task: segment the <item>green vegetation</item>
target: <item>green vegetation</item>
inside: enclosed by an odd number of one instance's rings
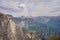
[[[48,40],[60,40],[60,36],[52,36],[48,38],[50,39]]]

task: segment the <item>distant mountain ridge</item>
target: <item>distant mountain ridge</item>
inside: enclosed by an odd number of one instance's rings
[[[6,15],[10,17],[9,18],[13,20],[14,22],[20,26],[21,24],[24,24],[20,27],[24,26],[23,30],[24,28],[24,31],[28,31],[26,30],[35,32],[35,34],[41,37],[42,37],[46,38],[44,37],[48,38],[49,36],[58,35],[59,37],[60,33],[60,16],[44,16],[32,17],[23,17],[25,16],[17,17],[12,17],[11,15],[11,17],[8,15]],[[22,22],[23,22],[24,23],[22,23]],[[26,26],[27,26],[27,27],[26,28]]]
[[[38,17],[30,17],[30,18],[28,17],[21,16],[21,17],[13,17],[12,15],[6,15],[12,19],[16,22],[16,21],[18,22],[19,21],[20,22],[19,20],[25,20],[26,19],[27,20],[27,19],[32,19],[41,23],[48,24],[50,20],[51,21],[51,20],[56,20],[56,19],[59,20],[60,19],[60,16],[38,16]],[[57,18],[58,18],[58,19]],[[18,20],[18,21],[17,20]]]
[[[49,25],[57,27],[55,26],[58,26],[59,28],[60,24],[60,16],[42,16],[34,17],[30,17],[30,18],[22,16],[23,17],[14,17],[11,15],[6,15],[10,18],[14,21],[15,21],[15,23],[19,24],[22,20],[27,21],[29,20],[30,21],[34,20],[35,21],[40,23]]]

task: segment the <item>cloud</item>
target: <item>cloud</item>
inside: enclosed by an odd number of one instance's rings
[[[7,13],[8,14],[12,14],[16,16],[17,16],[21,15],[19,16],[27,14],[19,8],[18,6],[21,4],[26,4],[26,9],[27,9],[29,13],[28,14],[31,14],[33,16],[56,16],[60,15],[60,0],[0,0],[0,11],[3,12]]]

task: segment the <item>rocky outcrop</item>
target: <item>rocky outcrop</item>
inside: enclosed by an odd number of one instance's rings
[[[9,19],[6,17],[8,16],[6,16],[1,13],[0,14],[0,40],[8,40],[8,34],[7,36],[8,32],[7,29],[8,31],[8,27]]]
[[[33,37],[30,35],[30,33],[27,32],[27,33],[23,33],[22,28],[21,28],[21,25],[17,25],[17,24],[16,25],[15,22],[10,19],[6,16],[4,14],[0,13],[0,40],[32,40]],[[31,36],[31,38],[30,37]],[[30,35],[30,36],[29,35]],[[34,39],[33,40],[34,40]]]
[[[0,40],[19,40],[23,40],[23,35],[22,37],[23,34],[21,32],[20,27],[15,24],[15,22],[10,19],[6,16],[4,14],[0,13]],[[22,34],[22,35],[21,36],[21,34]],[[21,39],[19,39],[19,38],[20,38]]]

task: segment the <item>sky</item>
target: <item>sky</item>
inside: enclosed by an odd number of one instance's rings
[[[0,12],[4,13],[5,14],[10,14],[16,17],[28,15],[35,16],[59,16],[60,14],[60,0],[0,0]]]

